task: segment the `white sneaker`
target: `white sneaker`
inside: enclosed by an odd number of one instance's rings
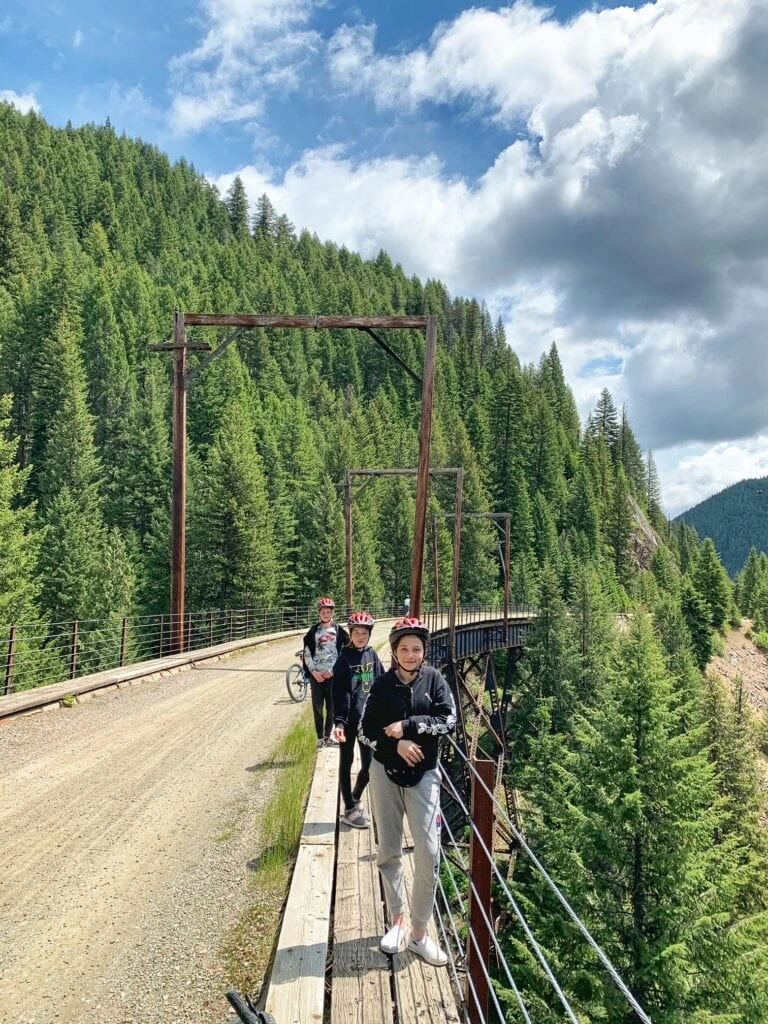
[[[392,926],[386,934],[382,938],[380,942],[380,948],[382,952],[388,955],[394,955],[398,953],[403,939],[405,935],[405,924],[398,924]]]
[[[411,933],[409,937],[406,948],[410,952],[418,956],[433,966],[439,967],[447,965],[448,958],[445,952],[426,934],[422,939],[416,940]]]

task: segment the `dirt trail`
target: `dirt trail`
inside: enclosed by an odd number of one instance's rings
[[[3,876],[0,888],[0,1022],[95,1024],[100,1020],[141,1024],[205,1024],[226,1020],[225,980],[218,953],[221,938],[254,896],[248,889],[248,861],[258,854],[257,816],[280,777],[270,757],[275,745],[306,707],[288,701],[283,674],[299,642],[294,638],[266,644],[243,656],[157,681],[114,690],[72,708],[12,720],[0,726],[0,852]]]

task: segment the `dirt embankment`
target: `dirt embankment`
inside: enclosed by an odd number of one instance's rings
[[[768,657],[745,635],[752,625],[750,620],[744,619],[740,627],[732,629],[725,636],[725,652],[721,655],[715,655],[710,662],[706,672],[716,674],[728,682],[734,692],[741,679],[744,695],[758,720],[764,720],[768,713]],[[761,757],[764,780],[768,789],[768,759]]]
[[[761,715],[765,714],[768,709],[768,657],[745,636],[752,623],[745,619],[740,627],[730,630],[725,638],[725,653],[712,657],[707,671],[717,674],[734,686],[739,678],[743,681],[745,695],[753,709]]]

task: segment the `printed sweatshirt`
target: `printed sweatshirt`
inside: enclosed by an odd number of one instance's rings
[[[388,777],[398,786],[409,787],[418,783],[425,772],[437,766],[440,737],[454,730],[456,722],[455,702],[450,687],[441,673],[431,666],[423,665],[412,683],[406,684],[399,679],[394,669],[390,669],[374,681],[358,731],[360,740],[374,749],[374,758],[382,764]],[[416,766],[409,766],[397,752],[398,740],[385,735],[384,728],[396,721],[403,721],[403,738],[416,742],[423,749],[424,759]]]
[[[384,674],[384,667],[376,651],[367,645],[361,651],[350,644],[342,650],[334,666],[332,683],[333,695],[334,721],[336,725],[350,726],[356,731],[374,680],[378,676]]]
[[[310,671],[326,671],[331,672],[338,656],[342,649],[350,641],[346,629],[335,623],[324,624],[318,621],[305,635],[303,641],[305,666]]]

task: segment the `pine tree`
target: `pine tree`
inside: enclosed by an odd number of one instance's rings
[[[701,670],[706,666],[711,656],[713,647],[713,641],[711,629],[711,614],[708,606],[691,582],[688,577],[684,577],[680,597],[680,607],[689,631],[698,666]]]
[[[297,567],[298,592],[306,605],[311,605],[320,593],[339,595],[344,594],[344,520],[340,496],[329,477],[323,476],[315,490],[302,496],[299,514],[299,533]]]
[[[633,517],[629,497],[629,489],[623,467],[619,466],[608,509],[605,533],[606,539],[617,578],[623,585],[628,581],[631,570],[630,552],[633,527]]]
[[[585,787],[583,809],[588,819],[582,858],[589,875],[607,951],[628,986],[654,1020],[675,1021],[689,1008],[690,948],[706,925],[710,882],[703,868],[710,850],[713,825],[713,780],[705,752],[692,737],[679,733],[673,687],[648,616],[636,616],[628,636],[622,641],[606,698],[594,717],[594,727],[579,765]],[[612,988],[604,994],[609,1020],[630,1020],[633,1016]]]
[[[197,608],[219,608],[270,607],[278,594],[277,565],[268,504],[266,480],[253,435],[251,422],[243,405],[236,402],[228,406],[205,465],[205,485],[199,493],[199,505],[190,518],[189,585],[191,597]]]
[[[35,568],[39,539],[33,524],[34,507],[23,504],[23,494],[28,471],[21,471],[14,461],[18,439],[7,437],[11,396],[0,396],[0,635],[2,644],[6,627],[13,623],[31,622],[35,617],[35,602],[37,595]]]
[[[605,442],[615,465],[620,461],[619,456],[621,427],[619,421],[617,411],[611,395],[608,389],[604,388],[601,392],[591,420],[591,426],[595,436],[602,438]]]
[[[714,629],[722,628],[728,617],[732,600],[731,587],[730,582],[710,538],[704,538],[697,561],[692,573],[692,583],[709,608],[711,624]]]
[[[248,200],[245,187],[240,176],[236,175],[227,193],[225,205],[229,215],[231,230],[235,238],[242,240],[248,236]]]

